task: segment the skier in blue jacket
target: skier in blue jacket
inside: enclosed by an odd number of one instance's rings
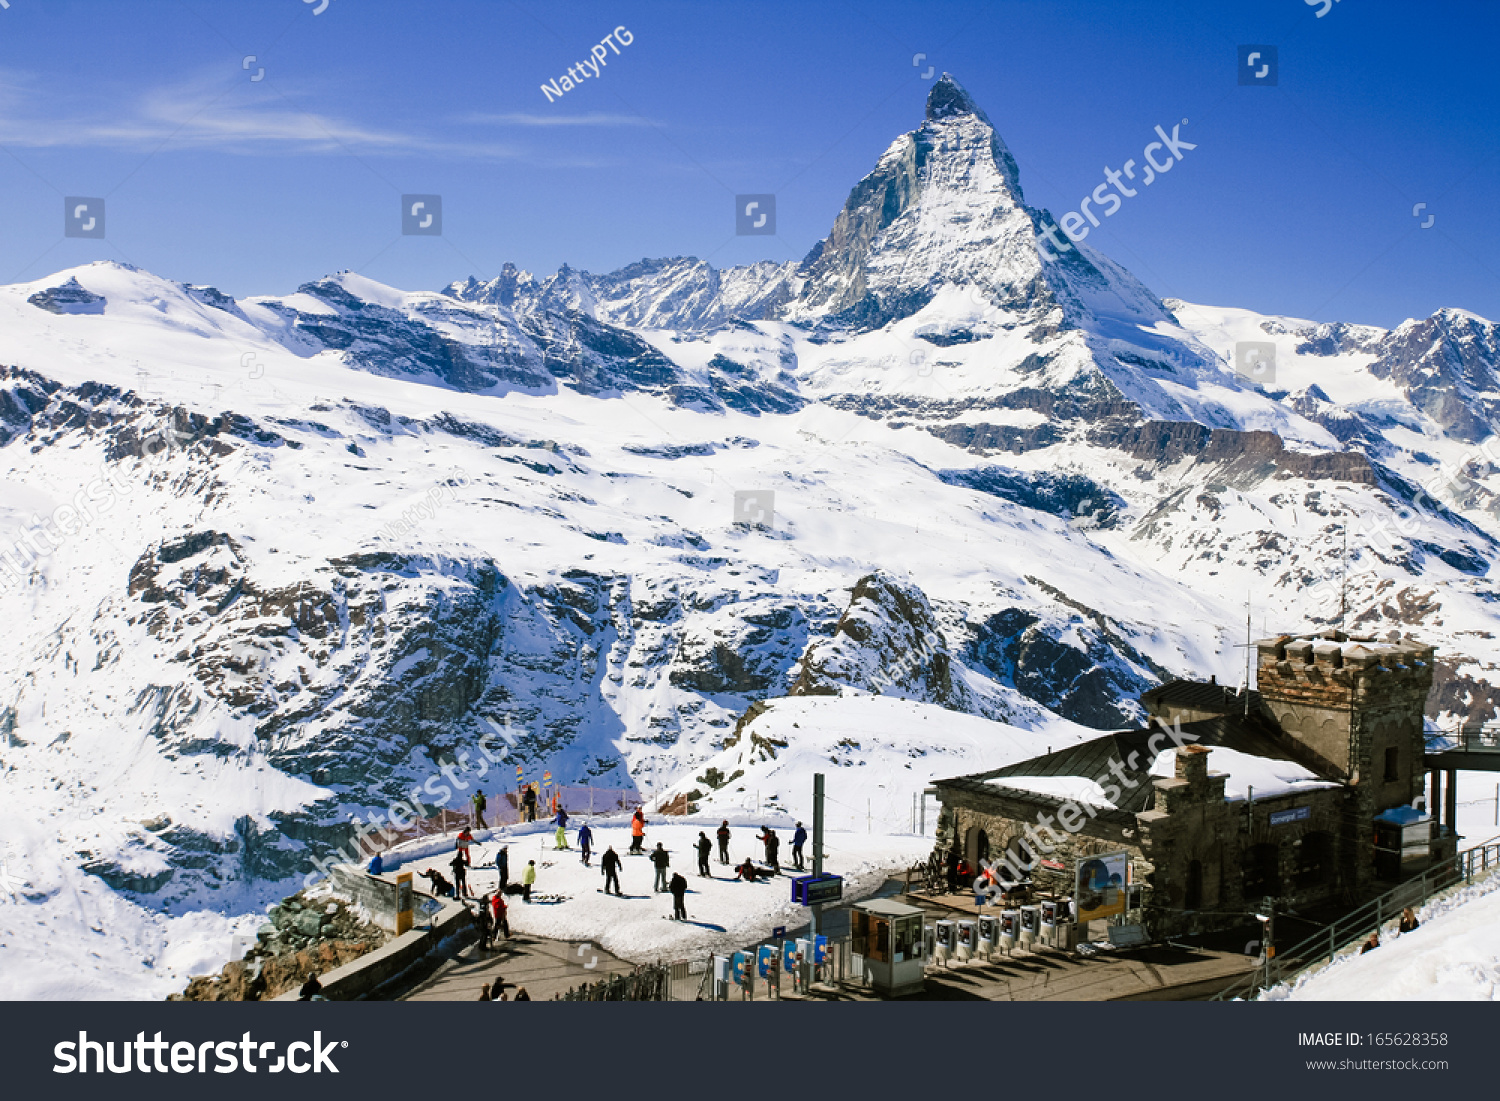
[[[807,838],[807,832],[802,823],[798,821],[792,840],[792,856],[796,870],[804,870],[804,863],[803,848]]]
[[[578,842],[582,855],[582,861],[585,866],[590,866],[592,837],[592,831],[586,823],[580,826],[578,833]]]

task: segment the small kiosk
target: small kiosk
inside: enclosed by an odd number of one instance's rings
[[[886,899],[875,899],[856,904],[851,911],[851,952],[854,971],[878,993],[891,998],[923,992],[924,988],[924,910]]]

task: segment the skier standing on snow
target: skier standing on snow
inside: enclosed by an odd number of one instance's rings
[[[522,797],[522,801],[525,820],[530,823],[536,821],[537,795],[533,786],[527,784]]]
[[[807,837],[807,832],[800,820],[796,825],[792,841],[792,856],[796,870],[804,870],[804,857],[803,850]]]
[[[536,864],[535,860],[531,860],[524,871],[522,880],[523,892],[523,901],[527,903],[531,903],[531,891],[536,879]]]
[[[463,859],[466,867],[471,865],[470,849],[474,840],[471,830],[466,827],[457,835],[456,844],[456,849]]]
[[[700,831],[699,839],[696,846],[698,855],[698,874],[703,877],[712,877],[709,865],[709,861],[712,850],[712,844],[704,832]]]
[[[498,875],[498,883],[497,894],[503,894],[508,884],[509,865],[508,860],[508,846],[502,845],[495,859]]]
[[[586,823],[580,826],[578,833],[578,842],[581,852],[583,866],[590,866],[592,838],[592,831]]]
[[[777,855],[779,847],[779,841],[773,829],[766,827],[762,827],[763,833],[756,838],[763,843],[765,852],[765,861],[772,870],[773,874],[779,874],[780,870]]]
[[[616,896],[621,895],[620,884],[618,875],[621,862],[620,858],[611,846],[606,851],[601,860],[601,865],[605,878],[605,885],[604,892],[608,895],[612,883]]]
[[[688,886],[687,881],[680,872],[674,874],[670,882],[670,889],[674,902],[674,920],[686,920],[688,916],[685,906],[685,894]]]
[[[631,824],[632,840],[629,852],[633,854],[643,854],[644,832],[646,823],[642,809],[638,807],[633,814]]]
[[[729,843],[731,834],[727,818],[721,824],[716,834],[718,842],[719,854],[719,860],[721,864],[730,864]]]
[[[485,828],[484,814],[487,808],[487,800],[482,792],[476,791],[471,798],[472,812],[472,827],[478,829]]]
[[[566,828],[569,820],[568,814],[564,808],[559,807],[554,820],[556,825],[561,828]]]
[[[508,920],[508,908],[501,893],[497,892],[491,900],[495,929],[498,933],[502,933],[508,940],[511,935]]]
[[[469,897],[469,893],[466,876],[465,854],[459,851],[449,863],[454,872],[454,880],[455,898]]]
[[[658,892],[664,892],[668,890],[667,871],[670,864],[670,856],[663,848],[662,843],[658,842],[655,849],[650,855],[650,859],[656,870],[654,890]]]

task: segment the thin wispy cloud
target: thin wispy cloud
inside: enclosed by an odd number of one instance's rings
[[[655,127],[661,124],[642,116],[622,114],[588,113],[575,115],[515,112],[511,113],[483,114],[478,113],[463,116],[458,120],[466,124],[547,128],[558,127]]]
[[[471,159],[512,159],[529,155],[525,150],[485,137],[474,138],[368,124],[321,111],[306,109],[274,87],[249,85],[244,81],[200,80],[159,87],[106,109],[68,105],[39,91],[26,78],[7,73],[0,81],[0,145],[37,148],[106,148],[131,151],[149,151],[161,148],[211,149],[245,155],[276,155],[341,152],[393,156],[416,155]]]

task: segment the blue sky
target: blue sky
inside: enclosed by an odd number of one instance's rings
[[[1500,104],[1490,52],[1500,36],[1500,5],[1485,1],[1418,8],[1400,0],[1339,0],[1322,19],[1304,0],[1096,0],[969,3],[701,3],[329,0],[321,13],[302,0],[10,0],[0,17],[0,283],[28,279],[103,257],[240,295],[288,293],[299,284],[345,267],[410,290],[495,274],[505,260],[544,274],[564,263],[601,272],[647,256],[698,255],[718,265],[800,257],[827,231],[849,191],[894,137],[920,124],[930,65],[954,73],[986,111],[1017,158],[1028,201],[1062,215],[1152,139],[1154,126],[1179,124],[1197,149],[1088,238],[1161,294],[1276,313],[1386,325],[1454,305],[1500,321]],[[552,103],[540,90],[620,25],[634,38],[593,77]],[[775,192],[779,218],[776,237],[734,237],[733,195]],[[62,197],[106,196],[108,239],[63,239]],[[443,195],[444,237],[399,236],[402,192]],[[1279,47],[1277,87],[1238,87],[1236,47],[1245,42]]]

